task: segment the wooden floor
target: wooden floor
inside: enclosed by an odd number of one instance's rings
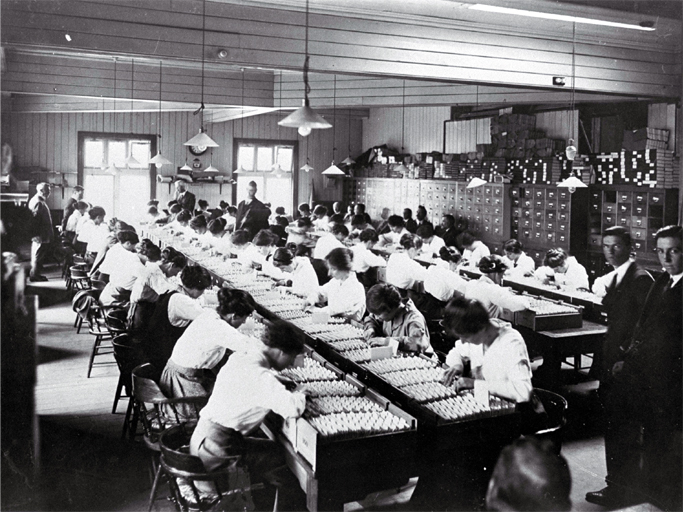
[[[78,335],[73,326],[75,316],[65,295],[63,281],[52,280],[38,285],[42,305],[38,315],[38,360],[36,396],[36,409],[40,419],[42,477],[38,488],[28,492],[8,510],[86,510],[131,511],[146,510],[150,487],[149,455],[140,441],[120,440],[126,402],[121,402],[115,415],[111,411],[118,374],[112,355],[100,358],[113,364],[94,367],[91,378],[86,378],[87,363],[93,339],[85,329]],[[569,463],[573,479],[572,498],[575,510],[603,510],[584,501],[584,493],[602,488],[604,484],[604,447],[602,438],[597,433],[599,410],[595,409],[594,393],[584,388],[570,403],[570,420],[563,452]],[[373,494],[363,501],[345,504],[345,510],[411,510],[409,499],[415,482],[411,481],[404,488]],[[168,490],[163,487],[153,509],[161,511],[175,510],[173,504],[164,499]]]

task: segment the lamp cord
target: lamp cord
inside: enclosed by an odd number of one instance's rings
[[[159,153],[161,153],[161,138],[162,138],[160,126],[161,120],[161,112],[162,106],[161,108],[162,96],[162,61],[160,61],[159,72],[159,98],[158,117],[157,124],[159,143]]]
[[[573,116],[573,111],[575,107],[575,80],[576,76],[575,61],[575,45],[576,25],[575,21],[572,25],[573,29],[572,34],[572,79],[571,102],[570,107],[571,113],[569,114]],[[574,139],[574,125],[573,120],[571,124],[571,129],[572,139]]]
[[[404,153],[404,130],[405,124],[404,120],[405,116],[405,79],[403,80],[402,89],[402,130],[401,149],[401,153]]]
[[[204,102],[204,70],[205,60],[204,56],[205,52],[205,12],[206,0],[203,0],[202,21],[202,62],[201,85],[201,107],[202,111],[205,107]],[[203,125],[203,118],[202,120],[202,127]]]
[[[308,48],[309,44],[309,0],[306,0],[305,27],[305,58],[303,70],[303,76],[305,89],[304,92],[306,104],[308,104],[308,95],[311,89],[308,80],[309,63],[310,59]]]
[[[333,90],[333,122],[334,120],[333,129],[333,162],[335,161],[336,147],[336,74],[334,75]]]
[[[242,72],[241,95],[241,136],[243,139],[244,135],[243,131],[244,123],[244,89],[245,73],[245,69],[241,68]]]
[[[133,131],[133,123],[134,101],[134,59],[132,59],[131,78],[131,102],[130,125],[130,132],[132,135]]]

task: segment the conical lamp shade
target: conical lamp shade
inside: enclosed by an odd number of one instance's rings
[[[276,163],[272,165],[271,168],[273,174],[280,174],[283,172],[284,172],[282,168],[279,163]]]
[[[241,164],[238,168],[233,171],[233,174],[241,174],[246,172],[246,171]]]
[[[180,169],[180,170],[187,171],[191,171],[193,170],[186,162]]]
[[[219,144],[214,141],[204,132],[202,127],[199,132],[199,133],[186,142],[183,145],[190,146],[215,147],[219,147]]]
[[[113,164],[111,164],[106,170],[106,172],[110,174],[115,175],[118,173],[118,168]]]
[[[339,167],[335,165],[334,161],[332,161],[331,166],[326,169],[326,170],[322,172],[323,175],[332,176],[346,176],[346,174]]]
[[[140,166],[140,162],[132,156],[132,154],[126,159],[125,163],[126,161],[127,166]]]
[[[308,163],[306,164],[299,169],[302,170],[306,172],[309,172],[314,169],[312,168],[314,167],[310,166]]]
[[[304,127],[312,129],[323,129],[332,128],[331,124],[318,114],[308,105],[306,98],[303,102],[303,106],[298,109],[285,118],[278,122],[279,125],[284,127],[297,128]],[[303,132],[299,132],[303,137]]]
[[[108,165],[105,159],[103,157],[101,164],[100,163],[100,167],[102,170],[106,170],[108,167]]]
[[[156,165],[157,167],[161,167],[163,165],[168,165],[172,164],[172,162],[166,158],[159,152],[150,160],[150,163]]]
[[[346,159],[344,159],[341,163],[348,166],[353,165],[356,163],[349,155]]]
[[[486,184],[487,182],[484,180],[480,178],[476,177],[474,177],[468,184],[466,188],[469,189],[478,187]]]
[[[568,178],[557,184],[557,188],[567,188],[571,189],[582,188],[587,188],[587,185],[575,176],[572,176]]]
[[[220,171],[216,168],[211,165],[213,164],[210,164],[210,166],[203,170],[205,171],[202,172],[207,173],[219,173]]]

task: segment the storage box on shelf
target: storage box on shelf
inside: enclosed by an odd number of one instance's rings
[[[656,253],[656,243],[654,237],[657,230],[664,226],[677,223],[678,213],[678,189],[662,189],[623,185],[621,186],[595,185],[590,187],[589,246],[589,261],[588,270],[596,277],[610,270],[604,262],[602,251],[602,233],[610,226],[622,226],[630,230],[633,241],[633,247],[637,260],[646,266],[658,270],[660,267]]]
[[[510,188],[512,220],[511,224],[511,237],[519,239],[524,245],[526,253],[536,260],[537,267],[542,265],[545,254],[549,248],[561,248],[576,258],[582,265],[586,263],[588,189],[578,189],[572,194],[565,188],[559,188],[553,185],[535,185],[523,186],[514,185]]]

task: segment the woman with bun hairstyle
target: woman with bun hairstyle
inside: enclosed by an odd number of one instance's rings
[[[426,268],[414,260],[422,248],[423,242],[419,236],[406,232],[400,239],[400,245],[404,251],[393,253],[388,259],[386,273],[386,282],[393,285],[402,290],[407,290],[413,287],[415,281],[423,281],[426,276]]]
[[[511,278],[533,277],[535,269],[535,263],[533,259],[524,252],[522,243],[518,240],[513,238],[508,240],[504,243],[503,248],[505,255],[505,262],[508,266],[508,270],[506,270],[505,275]]]
[[[290,248],[278,248],[273,255],[272,260],[275,267],[287,275],[276,282],[277,286],[288,286],[294,294],[306,297],[318,291],[319,283],[316,273],[308,257],[295,255]]]
[[[562,248],[554,248],[547,251],[544,261],[544,265],[538,268],[534,274],[536,278],[544,284],[562,287],[589,290],[589,284],[587,271],[573,256],[569,256]]]
[[[359,322],[361,321],[365,313],[365,290],[363,286],[358,280],[355,273],[352,269],[353,265],[353,254],[351,250],[346,248],[336,248],[329,252],[325,260],[331,280],[307,297],[306,304],[312,306],[318,303],[328,304],[320,309],[332,316],[339,316]]]
[[[175,398],[194,396],[210,396],[216,375],[232,353],[247,351],[251,345],[255,345],[256,341],[237,330],[255,310],[255,302],[248,292],[236,289],[222,288],[217,292],[218,304],[217,309],[207,309],[192,322],[178,340],[163,371],[159,385],[162,390],[168,397]],[[193,416],[194,408],[190,408],[186,413]]]
[[[439,253],[440,263],[432,265],[428,268],[424,281],[424,291],[438,301],[443,306],[457,293],[464,294],[466,289],[467,281],[460,276],[457,270],[459,264],[461,260],[461,253],[454,247],[441,247]]]
[[[478,279],[473,279],[466,284],[465,297],[472,300],[477,300],[483,304],[492,318],[500,317],[504,309],[515,312],[527,309],[530,305],[528,299],[514,293],[509,289],[501,286],[504,273],[508,268],[503,257],[494,254],[482,257],[478,266],[479,270],[483,275]]]

